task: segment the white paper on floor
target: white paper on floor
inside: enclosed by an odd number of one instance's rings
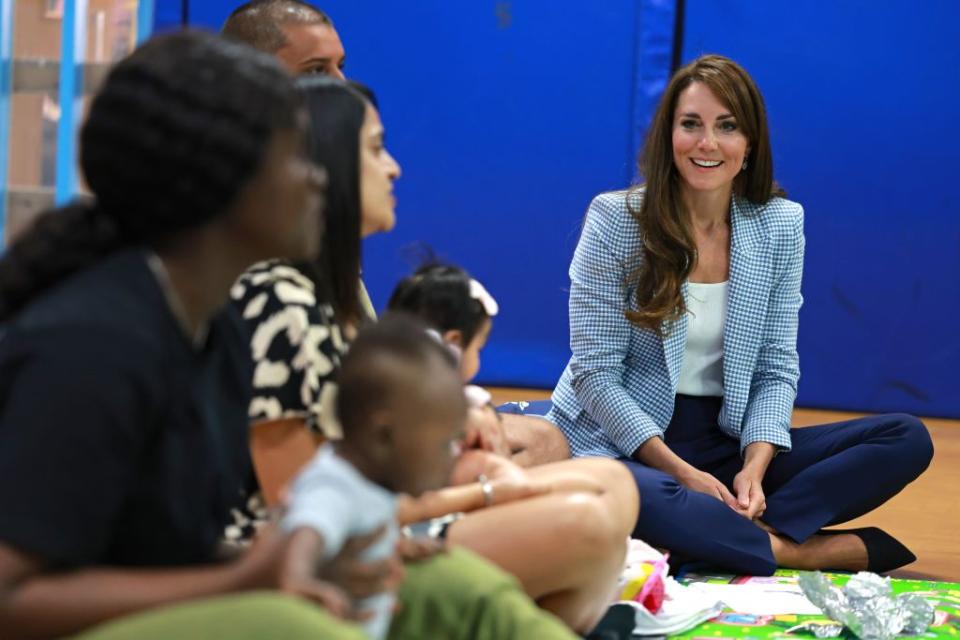
[[[817,615],[823,613],[807,599],[798,584],[765,584],[761,583],[727,584],[693,583],[689,587],[707,596],[721,601],[736,613],[748,614],[760,616],[769,615],[802,614]]]

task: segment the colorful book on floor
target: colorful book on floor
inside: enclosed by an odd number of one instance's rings
[[[691,589],[712,598],[725,601],[728,605],[719,615],[684,632],[672,632],[671,637],[695,640],[722,638],[780,639],[816,637],[809,630],[810,624],[827,623],[828,619],[820,613],[802,596],[797,581],[798,571],[781,570],[771,577],[734,576],[717,574],[687,575],[682,582]],[[960,583],[896,579],[892,579],[893,593],[915,593],[927,599],[935,606],[935,617],[932,625],[923,637],[929,639],[960,638]],[[826,574],[837,586],[841,586],[851,577],[846,574]],[[735,591],[737,587],[743,588],[742,592]]]

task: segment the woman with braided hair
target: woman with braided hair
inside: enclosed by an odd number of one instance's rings
[[[81,165],[95,198],[42,214],[0,261],[0,626],[2,637],[62,637],[120,617],[88,635],[98,638],[203,637],[215,632],[227,637],[360,637],[356,630],[328,616],[321,608],[279,595],[251,594],[202,599],[238,591],[277,588],[282,539],[268,538],[238,559],[218,564],[215,546],[229,511],[248,474],[244,401],[249,383],[238,325],[220,311],[237,276],[250,264],[279,254],[300,260],[315,255],[320,238],[323,177],[307,157],[303,143],[306,120],[293,84],[271,58],[211,35],[185,32],[154,39],[116,66],[94,100],[81,134]]]

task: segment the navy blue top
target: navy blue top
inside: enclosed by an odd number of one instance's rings
[[[58,565],[177,566],[211,561],[229,514],[252,479],[248,447],[247,411],[251,372],[244,327],[237,316],[223,313],[212,321],[205,345],[195,348],[177,322],[142,250],[124,250],[73,276],[35,300],[4,327],[0,343],[0,540]]]

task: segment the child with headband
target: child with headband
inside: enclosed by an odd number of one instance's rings
[[[492,328],[492,319],[497,315],[499,308],[497,303],[480,282],[474,279],[464,270],[456,266],[433,263],[424,266],[398,284],[388,303],[388,310],[403,311],[417,316],[438,331],[444,342],[460,355],[460,370],[462,379],[467,382],[475,377],[480,365],[479,355],[485,344]]]
[[[492,329],[493,319],[498,313],[500,307],[484,286],[460,267],[431,262],[398,283],[388,303],[388,310],[405,312],[417,316],[435,330],[441,339],[459,358],[461,379],[466,384],[475,377],[480,368],[480,354]],[[467,431],[478,440],[465,443],[468,448],[476,447],[510,456],[503,430],[496,413],[492,409],[490,393],[479,387],[467,384],[465,391],[471,410],[471,424],[486,425],[483,429]]]

